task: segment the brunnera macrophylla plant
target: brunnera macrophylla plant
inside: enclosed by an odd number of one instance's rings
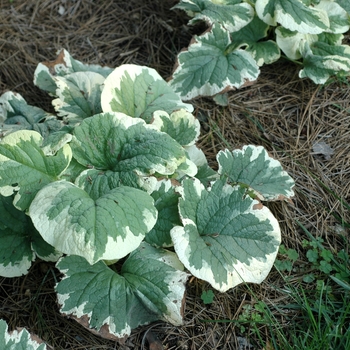
[[[253,84],[259,76],[261,66],[275,62],[281,57],[281,52],[289,59],[301,66],[299,73],[300,78],[309,77],[315,84],[324,84],[332,75],[347,74],[350,69],[350,46],[342,44],[345,32],[350,29],[350,6],[348,0],[181,0],[172,8],[184,10],[191,18],[189,25],[202,21],[206,22],[209,28],[201,35],[194,37],[187,49],[178,54],[176,66],[169,84],[185,101],[200,96],[215,96],[218,103],[225,104],[225,98],[217,94],[224,94],[230,90]]]
[[[211,170],[203,153],[196,145],[200,132],[200,124],[192,114],[193,106],[182,102],[178,94],[153,69],[129,64],[114,69],[84,64],[74,59],[63,49],[55,62],[39,63],[35,73],[34,83],[53,97],[54,115],[27,104],[19,94],[7,92],[0,97],[2,135],[0,146],[0,275],[10,277],[25,274],[36,257],[55,262],[63,277],[55,287],[61,312],[72,316],[86,327],[108,338],[124,338],[134,328],[160,319],[179,326],[183,319],[185,284],[188,276],[192,275],[209,282],[218,291],[224,292],[242,282],[260,283],[266,277],[274,263],[281,239],[281,232],[277,220],[263,202],[290,199],[293,194],[294,181],[282,168],[280,163],[268,155],[265,148],[249,145],[237,150],[222,150],[217,155],[218,171]]]

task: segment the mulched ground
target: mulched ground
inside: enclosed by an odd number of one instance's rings
[[[215,154],[225,147],[237,148],[247,144],[263,145],[284,167],[296,181],[296,195],[292,204],[284,203],[270,204],[270,208],[280,221],[283,233],[283,242],[287,247],[297,249],[302,259],[305,253],[301,245],[304,235],[295,220],[302,223],[314,236],[323,238],[327,246],[335,253],[345,247],[340,235],[348,237],[349,232],[340,225],[337,216],[350,223],[350,213],[317,179],[321,181],[337,195],[350,202],[350,85],[348,80],[336,81],[322,87],[314,85],[311,81],[298,78],[298,68],[285,60],[263,68],[256,85],[230,93],[228,108],[217,106],[209,99],[204,98],[193,101],[196,115],[202,123],[202,134],[199,145],[207,155],[212,166],[216,167]],[[38,62],[55,59],[57,50],[65,47],[73,57],[87,63],[93,63],[115,67],[124,63],[134,63],[155,68],[165,79],[171,75],[177,52],[188,44],[192,35],[202,33],[203,27],[186,27],[187,19],[183,13],[168,10],[177,2],[170,0],[155,1],[151,0],[108,0],[96,2],[91,0],[0,0],[0,95],[7,90],[17,91],[30,103],[51,111],[50,97],[32,85],[34,71]],[[187,301],[183,327],[177,327],[161,322],[136,329],[123,345],[97,337],[71,320],[59,314],[53,289],[57,279],[57,272],[52,264],[36,261],[27,276],[12,279],[0,278],[0,317],[8,322],[10,329],[25,327],[58,349],[149,349],[148,340],[150,335],[158,336],[165,349],[193,350],[206,349],[247,349],[246,338],[254,345],[254,334],[247,328],[245,334],[237,323],[202,322],[205,320],[236,320],[245,306],[256,303],[252,294],[269,304],[289,302],[277,289],[284,286],[280,276],[274,269],[261,285],[238,286],[226,293],[216,293],[214,301],[210,306],[205,306],[200,299],[201,292],[210,288],[207,284],[196,279],[189,280],[187,287]],[[315,145],[323,142],[335,151],[328,157],[314,149]],[[275,314],[281,325],[287,327],[289,319],[282,315]],[[296,284],[301,280],[294,274]]]

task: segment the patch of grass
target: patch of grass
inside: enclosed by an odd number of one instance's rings
[[[238,328],[240,333],[250,339],[254,339],[258,347],[266,349],[270,346],[275,350],[292,350],[296,349],[311,350],[327,349],[332,350],[345,350],[350,349],[350,285],[348,281],[350,277],[350,271],[343,263],[343,257],[335,256],[322,246],[321,254],[331,263],[332,270],[336,271],[336,266],[343,266],[341,274],[337,277],[330,275],[328,270],[324,271],[322,261],[317,260],[320,264],[312,264],[313,273],[318,278],[306,282],[301,279],[295,284],[291,278],[280,273],[284,285],[283,288],[276,288],[280,294],[287,298],[288,302],[279,304],[269,303],[259,300],[260,297],[247,286],[257,302],[244,305],[236,320],[205,320],[205,322],[225,323],[232,322]],[[294,263],[296,255],[294,250],[286,250],[282,246],[282,255],[289,255]],[[309,243],[319,244],[316,239]]]
[[[306,254],[308,258],[311,272],[303,277],[303,282],[295,286],[286,278],[282,276],[286,284],[285,291],[293,302],[283,306],[284,310],[298,310],[300,315],[290,323],[289,327],[284,330],[275,327],[277,321],[273,316],[273,305],[268,314],[270,318],[272,326],[270,327],[271,335],[275,349],[326,349],[343,350],[350,349],[350,285],[349,254],[343,249],[336,256],[322,245],[322,240],[314,238],[302,225],[303,230],[310,236],[310,241],[304,240],[305,246],[308,250]]]

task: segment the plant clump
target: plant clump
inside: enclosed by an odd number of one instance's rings
[[[220,0],[182,0],[172,8],[184,10],[191,18],[188,24],[194,24],[203,20],[209,27],[202,35],[194,37],[187,49],[178,54],[177,61],[170,83],[173,88],[185,101],[200,96],[215,96],[216,103],[227,105],[226,91],[254,84],[259,75],[261,66],[275,62],[283,56],[301,66],[298,77],[311,79],[315,84],[324,84],[333,75],[347,75],[350,68],[350,46],[343,44],[344,34],[350,27],[350,7],[347,1],[343,0]]]
[[[63,277],[55,287],[61,312],[74,318],[89,329],[113,340],[127,337],[133,328],[161,319],[179,326],[182,322],[185,299],[185,282],[191,274],[210,283],[214,289],[223,292],[243,282],[261,283],[273,266],[281,240],[281,231],[277,220],[263,202],[289,199],[293,196],[294,181],[282,168],[281,164],[270,156],[263,147],[248,145],[239,150],[223,150],[217,154],[218,172],[209,167],[205,155],[196,145],[201,126],[192,113],[192,105],[184,103],[170,85],[154,70],[143,66],[123,65],[114,69],[80,63],[62,49],[56,61],[49,64],[40,63],[35,72],[34,83],[53,97],[54,115],[30,105],[18,94],[9,91],[0,97],[1,138],[0,145],[0,203],[2,215],[0,219],[0,275],[10,277],[25,275],[36,257],[55,262]]]

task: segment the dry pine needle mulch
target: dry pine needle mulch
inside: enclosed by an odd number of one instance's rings
[[[345,247],[339,234],[348,235],[333,214],[337,215],[350,223],[350,212],[318,182],[318,178],[337,195],[350,203],[350,86],[346,80],[320,87],[305,79],[299,80],[296,66],[283,61],[263,68],[256,85],[230,93],[228,108],[217,106],[208,98],[194,100],[195,113],[202,123],[202,134],[199,144],[215,168],[215,154],[225,147],[238,148],[247,144],[263,145],[284,167],[296,181],[294,204],[280,203],[268,205],[281,223],[284,245],[297,250],[302,258],[304,254],[301,244],[304,234],[296,224],[297,219],[316,237],[322,237],[330,250],[336,252]],[[155,68],[165,78],[170,76],[177,52],[188,44],[193,34],[199,34],[203,28],[187,28],[187,17],[182,13],[168,10],[177,2],[172,0],[153,1],[149,0],[141,1],[43,0],[10,1],[0,0],[0,94],[8,90],[17,91],[30,103],[51,111],[50,97],[32,85],[33,74],[38,62],[55,59],[57,50],[64,48],[75,58],[85,62],[115,67],[125,63],[134,63]],[[242,349],[248,348],[245,337],[236,323],[201,322],[205,320],[236,320],[244,306],[256,302],[252,294],[269,304],[289,302],[277,289],[283,282],[276,271],[272,270],[266,281],[260,285],[239,286],[224,294],[216,293],[214,301],[210,306],[205,306],[200,299],[201,292],[210,288],[207,284],[195,279],[188,281],[184,326],[176,327],[161,322],[134,330],[130,338],[122,345],[97,337],[71,320],[59,314],[53,289],[58,277],[53,265],[37,260],[27,276],[12,279],[0,278],[0,317],[8,322],[10,329],[25,327],[59,349],[149,349],[150,334],[159,336],[159,343],[153,342],[152,347],[183,350]],[[276,314],[281,326],[286,322],[285,316]]]

